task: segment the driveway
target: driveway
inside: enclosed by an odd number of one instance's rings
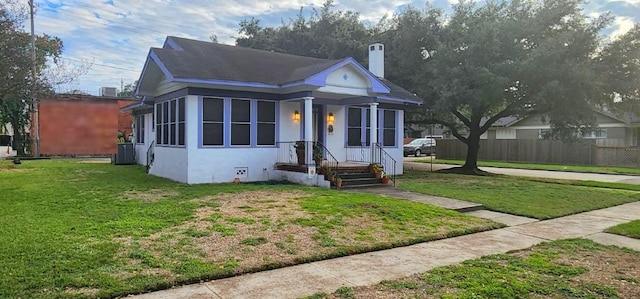
[[[568,172],[556,171],[534,170],[507,168],[487,167],[480,167],[482,170],[493,173],[514,176],[547,178],[554,179],[579,180],[617,183],[638,184],[640,185],[640,176],[624,175],[608,174],[586,173]],[[435,164],[415,162],[418,159],[424,159],[426,158],[404,157],[404,169],[410,170],[409,169],[433,171],[455,167],[455,165],[442,164]]]

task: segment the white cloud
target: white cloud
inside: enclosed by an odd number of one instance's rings
[[[229,1],[217,0],[113,0],[114,6],[105,1],[83,0],[36,0],[37,9],[36,22],[36,32],[60,37],[65,45],[63,56],[71,61],[86,61],[95,63],[87,74],[79,78],[77,88],[95,94],[101,86],[120,86],[121,77],[125,84],[137,80],[150,47],[161,47],[166,35],[172,35],[208,41],[210,34],[216,34],[220,43],[234,44],[232,36],[237,35],[238,24],[241,20],[253,17],[260,19],[263,26],[277,26],[283,20],[295,17],[300,7],[305,7],[305,13],[310,13],[312,7],[319,9],[326,0],[270,0],[266,1],[244,0]],[[425,4],[424,0],[335,0],[336,10],[359,12],[362,20],[375,25],[385,14],[390,16],[400,8],[410,4],[421,9]],[[615,34],[620,34],[629,29],[633,22],[632,17],[622,17],[615,20]],[[640,0],[626,0],[626,4],[640,6]],[[458,0],[447,0],[439,2],[448,5]]]
[[[617,17],[614,22],[615,30],[611,35],[612,39],[620,35],[622,35],[626,33],[631,29],[632,29],[634,25],[634,20],[630,17]]]

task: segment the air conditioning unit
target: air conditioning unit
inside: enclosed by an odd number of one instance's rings
[[[113,87],[101,87],[100,90],[100,96],[116,97],[117,95],[117,88]]]

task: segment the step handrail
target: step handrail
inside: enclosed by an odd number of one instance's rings
[[[396,186],[396,160],[387,152],[383,148],[382,144],[378,143],[372,143],[372,152],[371,163],[375,163],[382,166],[385,173],[385,175],[389,175],[394,187]]]

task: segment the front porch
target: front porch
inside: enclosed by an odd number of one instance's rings
[[[391,183],[395,186],[397,161],[377,143],[372,146],[352,147],[347,148],[345,157],[337,158],[320,142],[296,141],[292,142],[277,142],[278,147],[276,162],[273,168],[279,171],[298,173],[304,174],[311,178],[319,176],[321,181],[328,181],[331,187],[360,187],[380,185],[385,185]],[[372,164],[379,171],[372,171]],[[312,151],[305,150],[312,147]]]

